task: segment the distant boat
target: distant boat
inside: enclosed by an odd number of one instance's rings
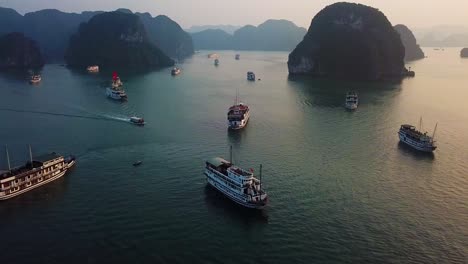
[[[87,71],[90,73],[98,73],[99,71],[99,66],[95,65],[91,66],[89,66],[87,67]]]
[[[218,54],[214,53],[210,53],[209,55],[208,53],[208,58],[211,58],[209,59],[213,58],[217,58],[218,56]]]
[[[37,74],[36,75],[32,75],[30,78],[30,81],[29,81],[31,84],[35,84],[40,83],[42,79],[41,76],[42,75]]]
[[[133,167],[134,165],[135,167],[141,165],[142,163],[142,161],[137,161],[133,163]]]
[[[117,73],[118,72],[113,72],[112,81],[112,88],[118,88],[123,86],[123,83]]]
[[[217,66],[219,66],[219,59],[215,59],[214,61],[214,65]]]
[[[235,57],[236,60],[240,60],[240,54],[236,54]]]
[[[255,81],[256,79],[255,73],[251,71],[247,72],[247,80],[251,81]]]
[[[350,110],[356,110],[358,107],[359,99],[358,101],[358,96],[356,92],[348,92],[346,96],[345,107]]]
[[[424,152],[431,152],[435,151],[437,147],[434,140],[437,127],[437,123],[434,129],[432,136],[427,135],[427,132],[423,133],[421,131],[422,117],[420,121],[420,127],[418,131],[414,126],[406,124],[401,125],[400,129],[398,133],[400,141],[405,144],[417,150]]]
[[[268,195],[262,188],[262,165],[260,165],[260,179],[254,178],[253,169],[246,170],[234,165],[231,161],[224,160],[223,158],[217,157],[206,161],[205,164],[205,174],[208,184],[223,194],[231,200],[245,207],[255,209],[262,209],[267,205],[268,199]]]
[[[144,126],[145,124],[145,122],[143,118],[137,117],[131,117],[130,120],[130,122],[136,125],[140,126]]]
[[[180,74],[181,72],[180,68],[176,67],[174,67],[171,71],[171,75],[175,76]]]

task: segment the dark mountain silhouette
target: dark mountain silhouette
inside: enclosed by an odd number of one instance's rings
[[[192,34],[194,41],[195,49],[225,49],[248,50],[282,51],[290,51],[300,42],[306,33],[306,29],[297,26],[292,22],[285,20],[268,20],[257,27],[249,25],[243,27],[235,31],[233,35],[231,35],[221,30],[207,30]]]
[[[15,32],[0,36],[0,69],[38,69],[44,65],[44,61],[42,57],[41,53],[37,45],[34,41],[30,39],[25,37],[22,33]]]
[[[289,56],[288,66],[290,75],[307,75],[340,79],[377,80],[392,78],[400,78],[405,74],[404,62],[405,50],[399,35],[382,12],[374,8],[359,4],[347,3],[336,3],[325,8],[314,17],[307,34],[304,39]]]
[[[397,25],[393,27],[395,28],[395,30],[399,33],[403,44],[405,48],[405,60],[407,61],[411,61],[421,59],[425,57],[424,53],[418,44],[416,39],[412,32],[407,26],[403,25]]]
[[[133,14],[114,11],[97,15],[90,19],[89,22],[81,24],[77,33],[72,36],[66,54],[66,61],[69,66],[83,68],[89,65],[98,65],[104,68],[124,67],[128,68],[145,70],[150,68],[159,67],[170,66],[175,63],[152,43],[149,39],[145,28],[139,16]]]

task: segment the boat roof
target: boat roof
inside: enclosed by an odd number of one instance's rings
[[[403,124],[401,127],[409,129],[414,129],[416,128],[412,125],[407,124]]]
[[[54,159],[62,157],[62,156],[57,154],[54,152],[52,153],[46,154],[34,157],[33,156],[33,161],[39,162],[43,163]]]
[[[249,107],[246,105],[242,103],[239,103],[239,104],[231,106],[229,109],[230,110],[247,110]]]
[[[207,162],[217,167],[221,166],[225,164],[231,164],[230,162],[224,159],[219,157],[214,157],[216,158],[212,158],[208,160],[207,161]]]

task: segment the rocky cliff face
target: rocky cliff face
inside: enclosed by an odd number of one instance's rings
[[[462,58],[468,58],[468,48],[464,48],[462,49],[460,54]]]
[[[88,23],[84,23],[80,26],[78,31],[70,40],[69,46],[66,53],[65,59],[70,66],[81,67],[85,67],[89,65],[98,65],[104,68],[123,67],[129,68],[144,69],[156,67],[172,66],[174,62],[159,49],[151,43],[148,37],[144,26],[137,15],[119,12],[109,12],[94,16]]]
[[[9,33],[11,34],[4,35],[0,37],[0,69],[36,69],[40,68],[44,65],[44,61],[42,57],[41,53],[37,45],[34,41],[30,39],[25,37],[22,33]]]
[[[399,34],[401,38],[403,44],[405,48],[405,61],[411,61],[421,59],[425,57],[424,53],[418,44],[416,39],[412,32],[409,28],[404,25],[396,25],[394,28]]]
[[[307,33],[303,40],[289,56],[288,66],[290,75],[307,75],[341,79],[376,80],[391,78],[401,78],[405,72],[404,63],[405,50],[399,35],[394,29],[383,13],[376,9],[359,4],[345,3],[336,3],[325,8],[315,16]]]

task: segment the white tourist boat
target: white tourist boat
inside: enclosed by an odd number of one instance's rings
[[[205,173],[208,184],[223,194],[231,200],[247,208],[260,209],[264,208],[267,204],[268,200],[268,195],[262,188],[261,174],[262,172],[262,167],[260,164],[260,179],[255,178],[252,170],[248,171],[234,165],[231,162],[219,157],[215,157],[205,162]]]
[[[238,97],[239,99],[239,90],[237,87],[236,94],[235,104],[228,109],[227,117],[228,121],[228,128],[232,130],[238,130],[244,128],[247,124],[249,120],[250,116],[250,110],[248,106],[244,104],[239,102]]]
[[[359,101],[358,96],[356,92],[348,92],[346,96],[345,107],[349,110],[356,110],[358,107]]]
[[[42,79],[41,76],[42,75],[36,74],[34,76],[33,74],[30,78],[30,82],[31,84],[35,84],[40,83]]]
[[[110,98],[116,100],[126,100],[127,98],[127,96],[124,90],[118,88],[108,87],[106,89],[106,95]]]
[[[87,69],[88,72],[91,73],[98,73],[99,71],[99,66],[95,65],[91,65],[93,66],[88,66]]]
[[[251,81],[255,81],[256,80],[256,76],[254,72],[250,71],[248,72],[247,73],[247,80]]]
[[[437,123],[434,129],[432,136],[428,135],[427,132],[423,133],[421,131],[422,121],[421,117],[420,124],[420,129],[418,130],[414,126],[406,124],[401,125],[400,129],[398,133],[400,141],[405,144],[417,150],[424,152],[431,152],[435,151],[437,147],[434,140],[437,127]]]
[[[0,172],[0,200],[5,200],[22,194],[58,179],[65,175],[68,170],[75,165],[75,156],[64,157],[55,153],[48,154],[43,156],[33,157],[30,148],[30,160],[25,165],[11,169],[8,151],[6,148],[6,155],[8,163],[8,171]]]

